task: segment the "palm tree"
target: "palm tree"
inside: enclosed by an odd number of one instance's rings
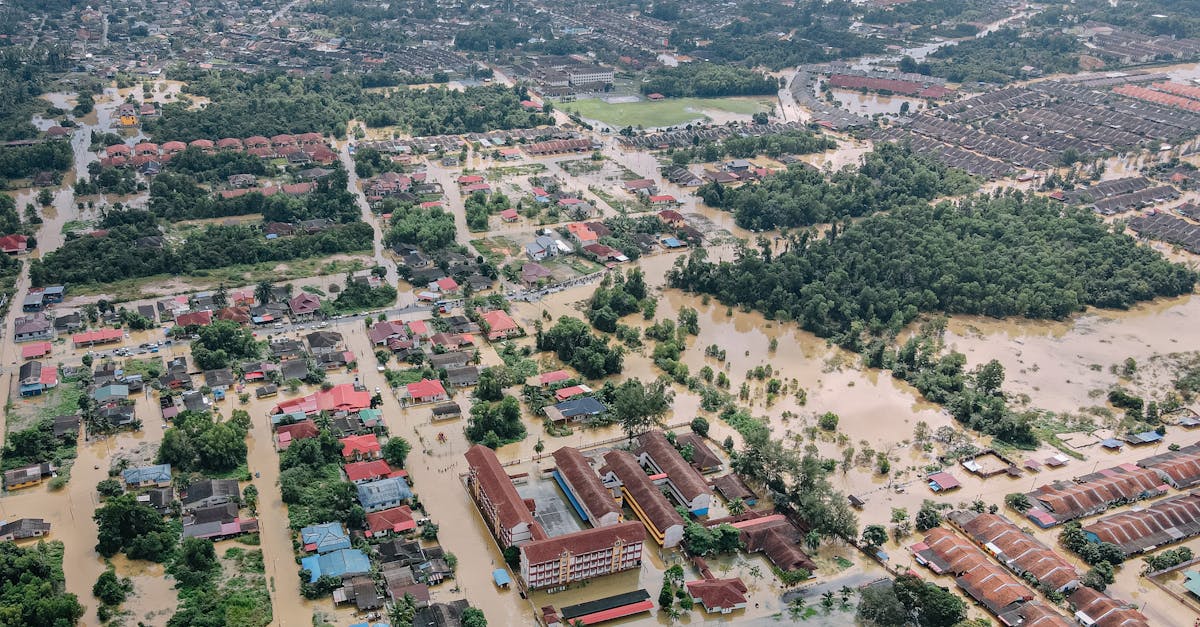
[[[809,531],[805,536],[805,543],[809,550],[815,552],[819,547],[822,537],[820,532],[814,529]]]
[[[789,607],[789,615],[794,620],[798,620],[803,613],[805,605],[805,598],[798,596],[791,600]]]
[[[828,610],[832,609],[834,602],[834,592],[830,590],[826,590],[822,595],[822,605]]]

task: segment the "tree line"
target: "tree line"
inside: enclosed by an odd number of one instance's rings
[[[671,286],[716,295],[723,302],[761,311],[768,318],[797,321],[803,328],[848,346],[862,345],[864,335],[896,334],[921,312],[977,314],[999,317],[1061,318],[1088,307],[1125,308],[1142,301],[1192,292],[1196,277],[1193,271],[1165,260],[1155,251],[1138,245],[1132,237],[1114,230],[1088,211],[1013,192],[997,197],[975,196],[956,203],[908,206],[829,231],[828,237],[817,239],[806,232],[789,236],[785,251],[775,257],[771,242],[761,241],[762,250],[744,249],[734,262],[710,263],[699,253],[679,262],[668,275]]]
[[[552,116],[525,110],[519,102],[529,96],[525,88],[494,85],[455,90],[439,87],[420,89],[399,88],[391,93],[367,92],[358,75],[336,74],[330,77],[288,75],[282,72],[267,72],[255,74],[174,68],[171,76],[187,83],[186,92],[210,98],[211,103],[204,108],[192,109],[183,101],[165,105],[160,119],[146,121],[145,130],[157,141],[207,139],[316,132],[335,137],[344,137],[348,121],[356,119],[373,128],[396,125],[415,136],[477,132],[554,124]]]
[[[697,194],[708,204],[734,213],[735,221],[740,227],[752,230],[770,230],[782,227],[806,226],[893,210],[906,205],[925,202],[941,196],[958,195],[976,189],[977,181],[962,171],[950,168],[931,158],[914,153],[904,146],[886,143],[877,146],[873,152],[867,154],[860,168],[844,168],[828,177],[807,165],[797,164],[760,182],[735,188],[712,182],[700,187]]]
[[[718,142],[705,142],[686,148],[678,148],[668,151],[675,165],[685,165],[693,161],[710,162],[717,161],[727,156],[746,159],[761,154],[774,158],[787,154],[795,155],[808,154],[834,149],[837,145],[836,141],[828,137],[807,131],[795,130],[782,133],[747,137],[730,137]]]
[[[646,74],[639,88],[642,94],[659,94],[669,97],[714,97],[760,95],[775,95],[779,88],[779,81],[772,77],[748,69],[710,63],[686,63],[673,67],[658,68]]]
[[[110,211],[98,227],[107,231],[101,237],[89,234],[69,236],[63,246],[39,259],[31,260],[30,277],[35,286],[69,283],[80,284],[104,283],[129,278],[137,278],[163,274],[185,274],[235,265],[282,261],[369,250],[373,244],[373,229],[362,221],[334,226],[318,232],[267,240],[258,227],[240,225],[208,225],[189,233],[183,242],[167,241],[159,248],[143,239],[163,237],[153,214],[139,210]]]
[[[358,220],[362,217],[353,195],[346,187],[347,174],[339,166],[333,173],[318,180],[311,192],[299,196],[277,193],[267,196],[255,191],[231,198],[219,197],[201,186],[190,175],[170,172],[164,172],[154,177],[150,187],[149,209],[157,215],[171,221],[257,214],[262,214],[264,222],[294,223],[299,221],[324,218],[336,223],[347,224]]]

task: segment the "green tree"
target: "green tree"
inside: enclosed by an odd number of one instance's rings
[[[615,389],[610,407],[610,411],[625,433],[629,440],[657,425],[661,425],[662,418],[670,407],[674,396],[673,392],[661,378],[648,385],[637,379],[631,379],[624,382]]]
[[[120,579],[111,566],[101,574],[92,588],[93,595],[103,604],[111,606],[118,606],[126,600],[128,594],[133,588],[132,582],[128,579]]]
[[[704,417],[696,417],[691,422],[690,427],[693,432],[702,437],[707,437],[709,430],[709,423]]]
[[[471,607],[467,607],[463,612],[462,618],[464,627],[487,627],[487,621],[483,612],[477,608]]]
[[[119,481],[115,479],[109,478],[98,482],[97,487],[97,492],[104,497],[113,497],[121,495],[124,491],[123,487]]]
[[[923,532],[941,525],[941,514],[933,501],[925,499],[915,518],[915,525],[918,530]]]
[[[95,549],[103,556],[110,557],[123,550],[133,559],[148,559],[152,561],[165,561],[174,547],[175,534],[171,532],[160,514],[148,506],[139,504],[133,494],[124,494],[106,500],[104,505],[95,511],[93,517],[98,526],[98,542]]]
[[[389,465],[398,468],[403,468],[408,454],[411,450],[411,445],[404,439],[398,436],[391,436],[382,448],[382,455]]]
[[[181,587],[185,589],[196,588],[208,584],[220,569],[220,565],[211,540],[196,538],[184,538],[174,561],[169,569],[173,576],[178,580]]]
[[[865,527],[862,534],[862,541],[870,547],[877,547],[882,545],[887,542],[888,536],[885,528],[881,525],[876,524]]]

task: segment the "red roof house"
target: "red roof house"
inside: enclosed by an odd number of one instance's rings
[[[323,411],[342,411],[353,412],[369,407],[371,394],[365,390],[361,391],[355,390],[353,384],[347,383],[303,397],[287,400],[277,405],[273,413],[285,413],[302,412],[306,414],[313,414]]]
[[[42,357],[51,352],[52,346],[50,342],[35,342],[22,345],[22,359],[34,359]]]
[[[207,326],[212,323],[213,313],[210,309],[205,311],[191,312],[175,316],[175,324],[181,327],[185,327],[194,325],[199,326]]]
[[[371,537],[376,537],[413,530],[417,527],[411,510],[407,505],[394,508],[367,514],[367,527],[366,536]]]
[[[342,454],[343,458],[348,460],[352,459],[356,460],[377,459],[382,456],[381,447],[375,434],[367,434],[346,437],[339,440],[342,444]]]
[[[0,252],[7,254],[21,254],[26,252],[28,248],[28,239],[26,235],[13,234],[0,237]]]
[[[443,401],[448,400],[448,396],[440,380],[424,379],[418,382],[411,383],[406,386],[406,390],[409,397],[414,403],[425,403]]]
[[[387,462],[381,459],[376,459],[368,461],[363,461],[346,464],[343,468],[349,481],[353,483],[358,483],[385,478],[392,474],[392,470]]]
[[[321,303],[318,297],[306,292],[304,292],[288,300],[290,312],[294,315],[299,316],[308,316],[317,312],[321,308]]]
[[[498,309],[484,313],[482,317],[487,326],[487,340],[492,341],[508,338],[520,334],[521,329],[506,311]]]
[[[123,332],[119,329],[107,328],[103,328],[72,335],[72,341],[75,347],[88,346],[119,341],[123,338]]]
[[[550,372],[539,374],[539,383],[544,386],[571,378],[571,376],[566,370],[558,370]]]
[[[706,612],[728,614],[738,609],[744,609],[747,604],[746,592],[747,588],[740,578],[710,579],[688,582],[685,585],[693,600],[703,606]]]

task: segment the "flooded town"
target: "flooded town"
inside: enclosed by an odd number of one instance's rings
[[[13,2],[0,6],[0,312],[0,384],[8,391],[0,456],[0,625],[445,627],[618,625],[1185,626],[1200,620],[1200,299],[1200,12],[1168,0],[1057,5],[1012,0],[717,3],[454,3],[297,1],[162,3],[143,0]]]

